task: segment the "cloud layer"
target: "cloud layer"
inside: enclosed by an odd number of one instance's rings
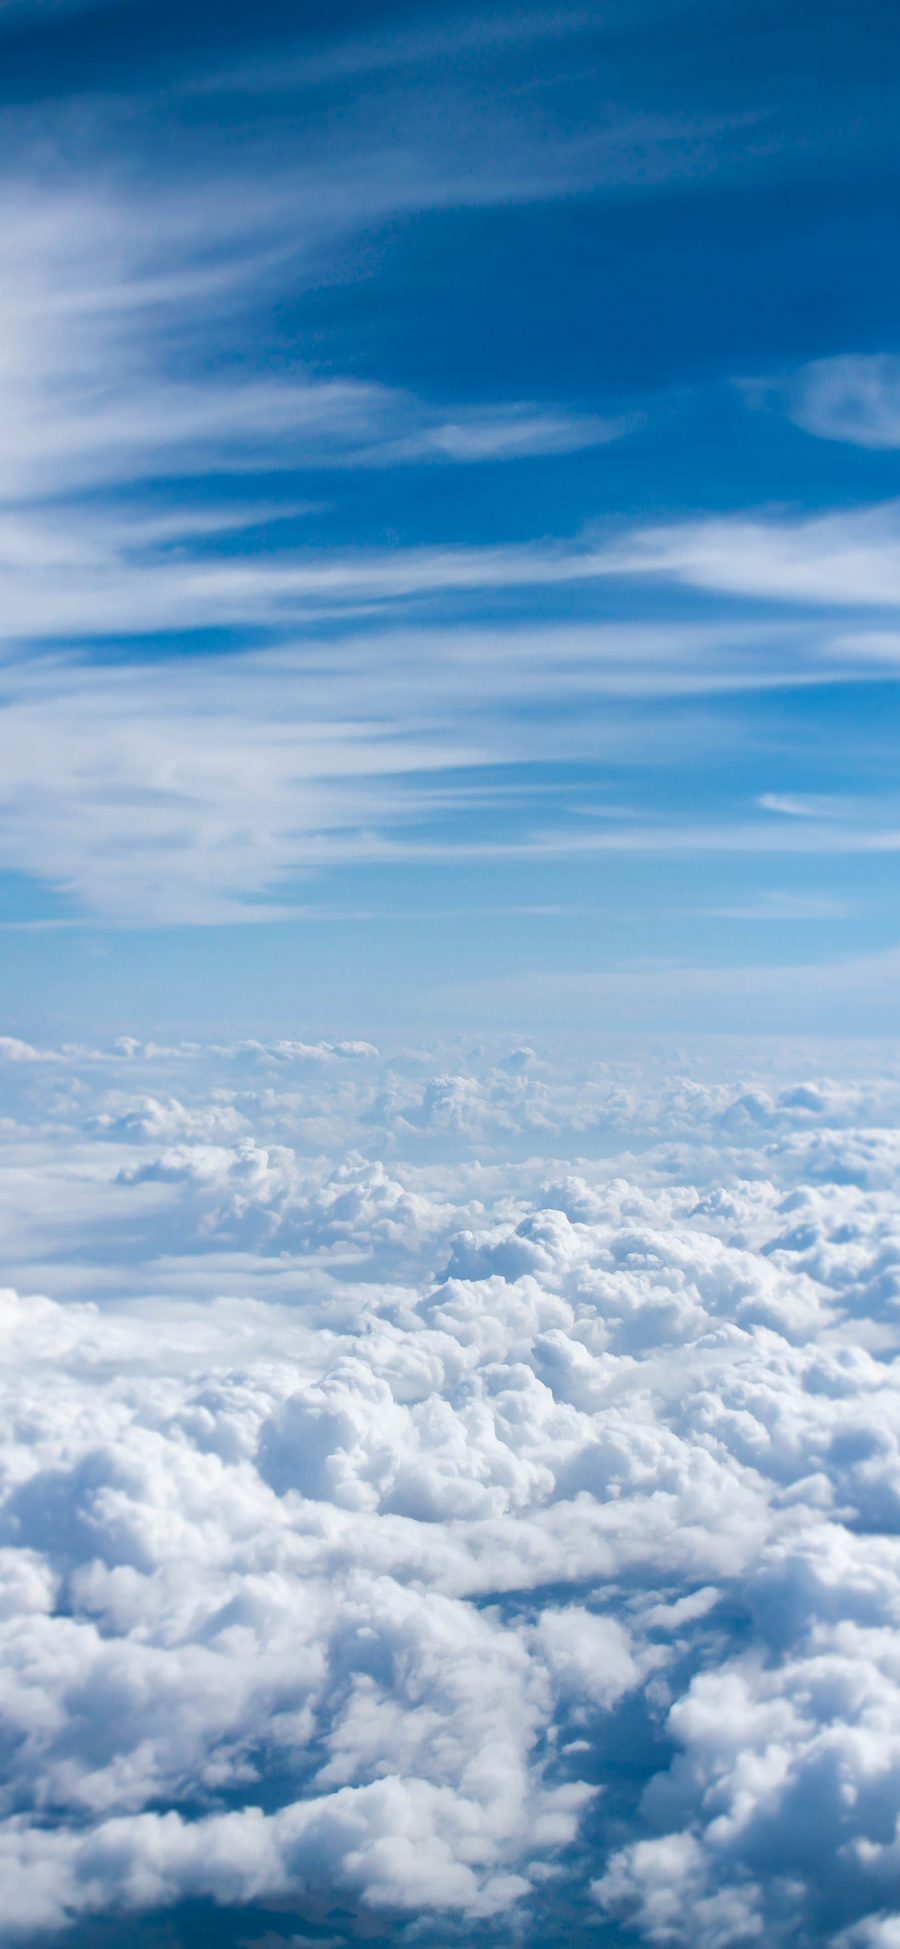
[[[2,1047],[11,1088],[2,1209],[3,1256],[22,1292],[5,1292],[0,1580],[4,1674],[3,1939],[11,1943],[104,1917],[123,1942],[136,1919],[204,1901],[276,1918],[368,1915],[399,1935],[420,1915],[443,1937],[548,1924],[571,1933],[577,1892],[636,1943],[885,1942],[899,1897],[900,1455],[895,1437],[900,1236],[895,1211],[900,1075],[880,1050],[817,1074],[773,1056],[767,1066],[609,1063],[577,1072],[515,1045],[441,1068],[421,1050],[385,1059],[367,1044],[38,1050],[8,1038]],[[624,1751],[644,1754],[627,1792],[619,1765]]]

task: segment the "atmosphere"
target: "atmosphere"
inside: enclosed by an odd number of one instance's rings
[[[313,0],[0,0],[0,1949],[900,1949],[900,7],[879,0],[597,0],[576,6]]]
[[[609,1017],[630,1027],[753,1029],[891,1032],[897,1024],[900,351],[894,213],[900,177],[896,103],[900,21],[891,7],[634,4],[490,13],[368,6],[5,6],[0,39],[0,370],[4,403],[0,487],[3,1003],[15,1029],[295,1031],[297,1014],[324,1031]]]

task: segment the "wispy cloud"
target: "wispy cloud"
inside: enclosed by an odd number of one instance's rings
[[[0,512],[0,637],[13,641],[195,631],[235,626],[281,633],[331,617],[383,613],[411,605],[528,590],[565,591],[624,577],[647,590],[658,580],[793,610],[896,608],[900,602],[900,502],[852,513],[810,518],[713,519],[631,532],[616,540],[590,535],[503,544],[395,546],[371,549],[298,544],[277,525],[304,512],[301,504],[200,506],[149,513],[133,502],[118,507],[99,501],[74,510],[59,504]],[[773,637],[756,635],[757,653],[704,672],[702,688],[839,680],[839,676],[880,675],[896,653],[890,632],[808,630],[809,655],[786,664],[765,652],[780,630],[800,642],[785,615],[772,618]],[[243,530],[266,530],[266,548],[207,547],[205,543]],[[736,646],[750,625],[720,616],[719,625]]]
[[[848,811],[848,800],[837,795],[777,792],[766,792],[759,797],[758,804],[765,811],[792,818],[807,819],[816,819],[840,817]]]
[[[784,609],[900,602],[898,506],[806,519],[780,514],[553,533],[498,519],[453,542],[390,539],[388,519],[354,541],[352,519],[319,522],[323,476],[414,467],[494,467],[613,443],[636,423],[630,407],[561,396],[456,397],[366,376],[374,364],[312,355],[301,324],[281,341],[269,321],[322,284],[355,275],[348,244],[407,217],[686,181],[720,166],[740,117],[594,107],[589,121],[524,110],[517,87],[454,97],[442,69],[441,33],[461,52],[581,32],[580,15],[435,30],[394,47],[394,66],[416,75],[386,102],[374,42],[306,50],[308,84],[371,71],[371,91],[347,89],[325,121],[296,117],[276,144],[231,102],[199,138],[188,124],[146,177],[125,141],[115,180],[84,114],[68,105],[58,141],[15,145],[22,118],[0,121],[0,150],[14,159],[0,232],[0,378],[5,402],[0,474],[0,724],[3,864],[50,884],[78,909],[119,921],[276,916],[293,900],[292,876],[347,861],[705,849],[770,850],[893,844],[892,815],[791,817],[786,804],[667,818],[658,811],[586,818],[586,794],[546,821],[537,787],[514,831],[490,820],[499,772],[554,763],[646,765],[713,750],[723,731],[713,700],[864,676],[884,668],[886,631],[868,655],[861,627],[833,635]],[[660,621],[657,584],[681,584],[723,600],[703,625]],[[734,595],[779,607],[763,628],[729,614]],[[125,663],[130,639],[151,637],[179,661]],[[271,85],[250,61],[244,74],[214,77],[221,93]],[[229,631],[228,661],[195,654],[212,631]],[[129,113],[115,102],[97,108],[104,127]],[[549,620],[512,626],[526,602]],[[665,701],[680,705],[676,731],[662,723]],[[592,799],[614,799],[602,775]],[[613,626],[614,602],[632,619]]]
[[[782,513],[693,520],[636,531],[603,553],[607,570],[641,576],[654,575],[725,595],[815,607],[896,607],[900,600],[900,502],[891,501],[865,507],[812,516]]]
[[[537,8],[515,17],[489,12],[476,19],[425,20],[416,28],[364,37],[353,35],[328,40],[325,45],[311,49],[308,40],[299,39],[281,49],[277,61],[260,54],[255,61],[222,66],[213,73],[193,79],[191,89],[199,94],[263,88],[268,92],[298,91],[332,82],[425,67],[489,53],[496,55],[542,43],[564,42],[623,20],[622,6],[606,9],[602,23],[586,8]],[[657,0],[656,12],[666,0]]]
[[[825,440],[842,441],[864,448],[889,449],[900,446],[900,360],[897,356],[852,354],[813,362],[802,368],[783,390],[789,417],[804,430]]]
[[[850,902],[829,896],[794,892],[769,891],[743,901],[697,909],[698,914],[711,918],[753,923],[797,923],[803,925],[810,921],[848,920],[858,911]]]
[[[0,379],[4,395],[4,438],[0,466],[0,497],[8,505],[113,482],[150,483],[155,477],[437,462],[479,462],[570,451],[620,437],[629,420],[517,401],[448,408],[398,388],[313,372],[298,357],[276,378],[251,368],[241,354],[247,314],[258,301],[261,281],[272,296],[303,239],[303,217],[294,215],[293,236],[279,235],[288,218],[281,195],[273,194],[272,207],[252,184],[225,213],[202,194],[189,201],[118,201],[97,191],[41,191],[20,183],[0,223]]]
[[[0,669],[0,864],[45,882],[81,912],[128,924],[276,919],[295,911],[298,877],[347,865],[642,856],[884,853],[900,849],[900,803],[768,794],[761,804],[716,805],[692,818],[645,809],[603,786],[604,766],[626,768],[633,781],[650,767],[696,764],[740,729],[702,703],[704,691],[728,701],[720,670],[732,656],[742,686],[753,682],[746,638],[621,626],[612,629],[372,632],[222,659],[206,656],[99,664],[70,654],[9,659]],[[677,744],[664,700],[682,698]],[[551,767],[587,766],[583,783]]]

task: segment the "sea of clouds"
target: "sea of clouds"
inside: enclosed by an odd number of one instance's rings
[[[580,1061],[518,1047],[381,1052],[363,1042],[40,1048],[0,1039],[2,1410],[0,1505],[0,1940],[132,1944],[153,1918],[174,1944],[188,1914],[204,1942],[335,1944],[374,1934],[412,1943],[835,1944],[844,1949],[900,1946],[900,1056],[873,1048],[657,1049]]]

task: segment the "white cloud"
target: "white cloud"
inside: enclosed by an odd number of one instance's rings
[[[14,1064],[22,1126],[8,1144],[0,1216],[4,1261],[27,1258],[29,1206],[38,1214],[50,1298],[4,1295],[0,1465],[0,1709],[7,1742],[0,1816],[5,1941],[76,1921],[163,1911],[181,1900],[437,1918],[521,1926],[560,1866],[643,1941],[715,1948],[836,1937],[845,1949],[888,1949],[900,1885],[894,1829],[900,1814],[900,1482],[896,1346],[900,1301],[896,1053],[830,1050],[831,1071],[798,1070],[796,1045],[756,1068],[699,1074],[664,1050],[649,1071],[618,1061],[571,1073],[509,1041],[454,1072],[431,1065],[454,1117],[418,1120],[425,1061],[307,1044],[153,1051],[126,1037],[120,1049]],[[644,1756],[640,1799],[619,1795],[621,1743]],[[364,1133],[395,1146],[391,1167],[354,1149]],[[512,1161],[518,1109],[535,1152]],[[227,1136],[234,1114],[256,1135]]]
[[[304,910],[296,878],[343,862],[454,859],[464,856],[578,857],[596,851],[879,851],[897,849],[900,813],[892,800],[808,800],[801,829],[796,796],[774,795],[742,816],[685,824],[645,816],[592,790],[589,805],[570,792],[535,794],[529,823],[493,820],[521,788],[520,766],[602,759],[639,766],[674,755],[666,699],[683,699],[679,722],[684,752],[700,753],[728,736],[728,719],[703,714],[699,704],[742,688],[809,679],[816,665],[804,632],[792,642],[777,628],[770,642],[716,626],[693,630],[635,625],[349,630],[255,653],[95,663],[79,652],[10,653],[0,665],[0,805],[4,814],[0,863],[50,884],[84,912],[112,922],[258,920]],[[77,632],[97,626],[97,600],[111,628],[134,621],[132,573],[111,560],[108,592],[79,590],[77,569],[47,566],[41,592],[14,567],[8,621],[28,633],[37,601],[59,612],[45,624]],[[194,587],[194,620],[217,613],[185,564],[146,568],[144,623],[188,623]],[[237,580],[269,620],[266,580],[282,572],[272,567],[242,571]],[[345,597],[355,570],[346,563],[309,568]],[[452,556],[413,567],[425,577],[470,572]],[[407,572],[401,552],[379,570],[396,591]],[[158,571],[166,593],[154,619],[153,581]],[[485,813],[474,836],[467,816],[477,804]],[[834,657],[826,671],[839,682],[847,672]],[[490,578],[491,564],[479,557],[468,567]]]
[[[853,917],[856,911],[851,902],[830,895],[783,891],[774,889],[741,901],[697,910],[714,918],[745,921],[802,922],[821,920],[845,920]]]
[[[366,206],[392,208],[401,178],[377,163],[361,203],[318,177],[280,180],[250,172],[238,182],[145,191],[114,189],[104,171],[86,166],[55,177],[42,158],[29,177],[19,153],[17,175],[0,228],[0,372],[5,398],[5,437],[0,466],[0,501],[10,510],[79,490],[130,483],[147,503],[148,521],[164,539],[164,522],[149,495],[161,478],[208,475],[438,462],[474,463],[569,451],[619,438],[628,420],[519,399],[448,409],[393,386],[316,372],[298,358],[275,378],[243,357],[246,322],[265,293],[292,290],[313,274],[307,260],[365,221]],[[183,537],[227,533],[232,513],[202,504],[180,523]],[[19,551],[28,549],[27,529],[15,529]]]
[[[894,356],[852,354],[813,362],[801,369],[787,390],[789,416],[805,430],[821,438],[851,443],[868,449],[893,448],[900,445],[900,362]]]
[[[900,600],[900,573],[897,568],[900,510],[894,501],[819,515],[790,515],[714,517],[634,532],[608,551],[605,559],[608,570],[635,575],[657,575],[719,594],[822,608],[895,608]]]
[[[415,824],[465,810],[488,768],[607,756],[642,766],[673,749],[666,699],[696,700],[679,718],[679,739],[696,760],[728,734],[722,701],[748,691],[883,673],[888,631],[825,633],[806,622],[592,625],[427,629],[427,608],[547,590],[558,604],[614,576],[667,577],[715,592],[818,605],[894,604],[897,515],[893,506],[802,521],[776,516],[506,544],[333,549],[299,541],[309,501],[236,494],[160,508],[157,478],[206,473],[495,459],[579,447],[626,430],[597,412],[524,399],[448,408],[375,384],[294,368],[271,379],[238,357],[249,310],[285,279],[302,278],[359,210],[343,187],[249,176],[233,198],[198,181],[189,196],[114,188],[86,169],[62,183],[47,170],[19,183],[0,228],[0,374],[9,403],[0,473],[0,608],[7,649],[0,673],[3,864],[52,886],[79,913],[123,923],[273,919],[297,904],[296,876],[343,861],[457,857],[455,834],[415,844]],[[606,807],[591,831],[579,817],[495,839],[482,827],[482,847],[552,856],[585,850],[762,849],[800,843],[737,818],[682,829]],[[259,633],[278,649],[165,664],[92,660],[98,641],[149,634],[177,640],[218,629]],[[866,822],[842,809],[807,842],[823,851],[896,845],[896,811],[888,804]],[[370,195],[397,195],[397,168]]]
[[[78,905],[112,920],[210,920],[278,914],[287,876],[341,860],[398,856],[417,821],[432,811],[468,807],[472,788],[446,774],[537,759],[548,747],[524,705],[535,696],[591,699],[615,690],[629,650],[658,669],[679,656],[680,642],[600,632],[444,633],[351,638],[254,655],[98,667],[78,658],[10,659],[0,671],[0,739],[5,863],[64,890]],[[596,728],[576,730],[568,714],[557,719],[560,756],[597,743]],[[78,595],[62,572],[56,598],[76,628]],[[603,735],[612,749],[627,735],[612,716]],[[647,713],[642,714],[641,743],[647,749]],[[422,687],[423,658],[434,680]]]

